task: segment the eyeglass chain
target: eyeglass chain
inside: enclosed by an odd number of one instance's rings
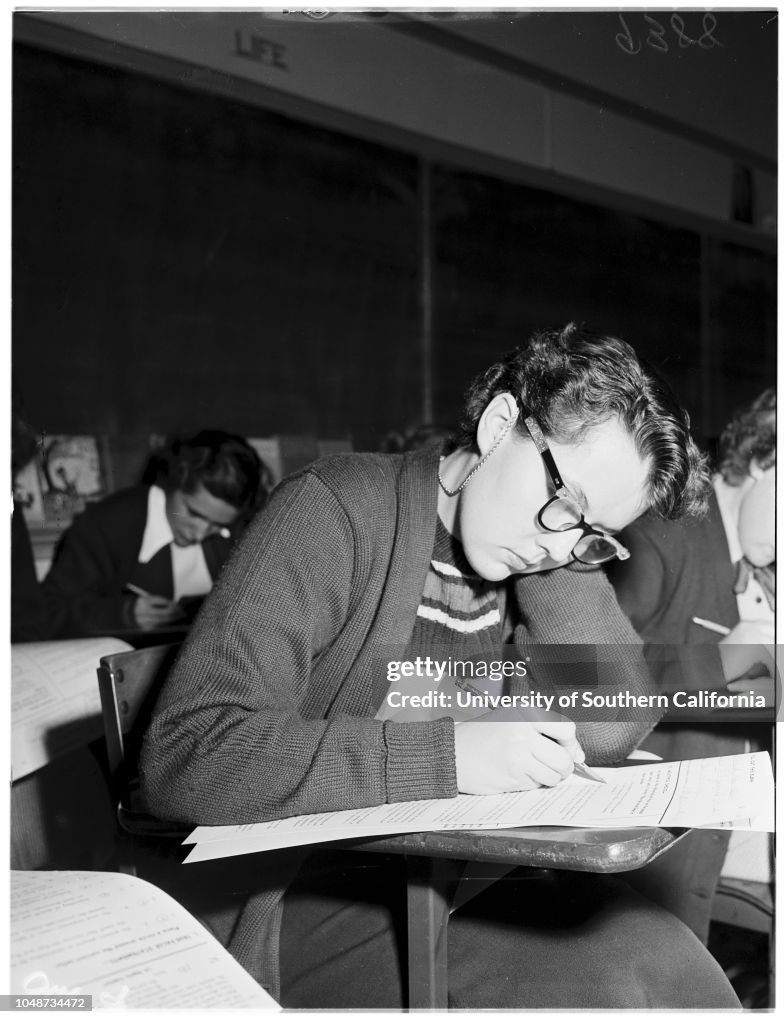
[[[446,487],[441,476],[441,469],[439,464],[438,475],[438,481],[441,488],[448,497],[453,497],[463,490],[468,483],[495,451],[499,446],[509,431],[516,421],[517,415],[507,421],[501,432],[491,447],[475,466],[473,467],[462,481],[455,489],[451,490]]]

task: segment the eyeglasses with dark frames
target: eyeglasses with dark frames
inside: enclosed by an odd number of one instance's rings
[[[542,507],[537,514],[536,521],[547,532],[558,533],[579,529],[583,533],[572,549],[573,558],[584,564],[598,565],[616,558],[623,560],[630,558],[630,552],[613,537],[596,529],[587,522],[565,485],[539,424],[532,416],[528,416],[521,402],[517,399],[521,418],[543,461],[556,493]]]

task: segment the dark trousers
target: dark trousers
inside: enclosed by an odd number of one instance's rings
[[[566,872],[511,872],[451,915],[448,933],[449,1007],[477,1009],[534,1008],[739,1008],[739,1003],[724,973],[690,929],[671,914],[646,899],[625,882],[611,876]],[[280,944],[282,1006],[289,1008],[400,1008],[405,1006],[407,952],[402,858],[316,853],[285,897]]]

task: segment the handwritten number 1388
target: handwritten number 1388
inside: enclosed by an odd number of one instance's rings
[[[702,16],[702,34],[695,39],[686,34],[684,19],[678,14],[673,14],[670,18],[669,26],[672,34],[676,37],[679,49],[685,49],[695,45],[706,50],[724,46],[713,34],[718,21],[710,11]],[[642,16],[649,27],[645,41],[651,48],[667,54],[671,46],[666,37],[668,27],[652,16],[646,14]],[[623,31],[616,34],[615,38],[618,45],[626,54],[639,54],[643,44],[635,39],[623,14],[618,14]]]

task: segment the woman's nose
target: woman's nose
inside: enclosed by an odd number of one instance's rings
[[[194,543],[201,543],[212,533],[216,531],[212,524],[200,520],[194,523],[192,527],[192,534],[194,538]]]
[[[580,538],[581,533],[578,529],[555,533],[542,533],[537,536],[537,544],[544,549],[552,560],[558,562],[564,562],[568,560],[574,547]]]

